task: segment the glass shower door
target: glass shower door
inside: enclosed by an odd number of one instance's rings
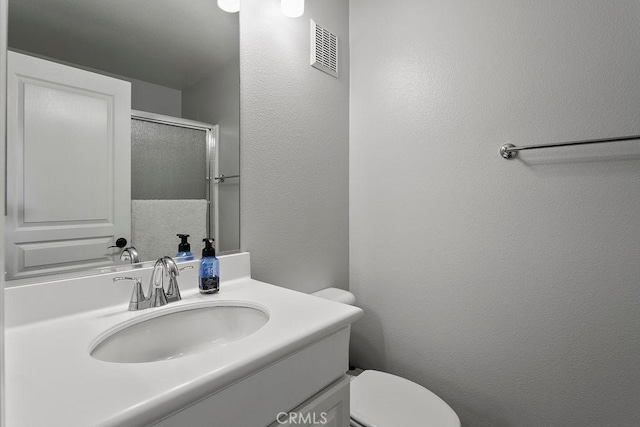
[[[211,178],[215,172],[215,147],[217,139],[217,126],[176,118],[147,113],[135,112],[132,118],[131,192],[132,198],[132,245],[137,248],[142,260],[151,260],[164,255],[175,256],[178,240],[175,234],[190,234],[190,241],[193,245],[192,251],[197,257],[202,239],[209,236],[219,240],[216,213],[216,199]]]

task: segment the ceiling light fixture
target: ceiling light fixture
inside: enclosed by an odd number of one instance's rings
[[[224,11],[232,13],[239,12],[240,6],[240,0],[217,0],[217,3],[220,9]]]
[[[304,13],[304,0],[281,0],[281,10],[284,15],[292,18],[301,17]]]

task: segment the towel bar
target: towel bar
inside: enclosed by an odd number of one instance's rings
[[[512,144],[504,144],[500,149],[500,154],[503,158],[508,159],[516,157],[519,151],[546,148],[593,144],[626,141],[640,139],[640,135],[635,135],[633,136],[629,136],[610,138],[597,139],[566,142],[524,146],[516,146]]]

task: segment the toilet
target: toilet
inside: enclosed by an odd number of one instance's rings
[[[456,413],[440,398],[429,390],[413,382],[398,376],[374,370],[365,370],[359,375],[353,378],[350,384],[350,423],[352,427],[460,427],[461,423]],[[350,292],[336,288],[327,288],[311,294],[318,297],[351,305],[355,305],[355,296]]]

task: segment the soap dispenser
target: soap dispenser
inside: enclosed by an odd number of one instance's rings
[[[201,294],[208,294],[217,293],[219,290],[219,261],[215,256],[215,250],[213,247],[214,239],[206,238],[202,240],[205,242],[205,247],[202,252],[202,257],[200,262],[199,277],[199,289]]]
[[[193,255],[190,250],[190,245],[188,241],[189,234],[176,234],[181,239],[181,243],[178,246],[178,251],[176,255],[177,261],[189,261],[194,259]]]

